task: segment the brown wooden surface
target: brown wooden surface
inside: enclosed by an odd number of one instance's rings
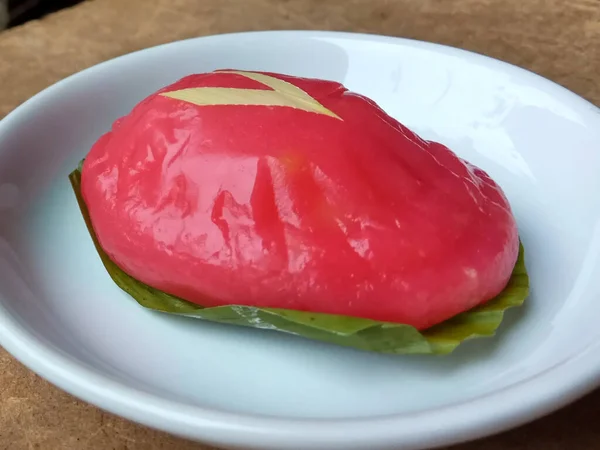
[[[322,29],[369,32],[415,38],[462,47],[523,66],[557,82],[600,106],[600,0],[92,0],[73,8],[0,34],[0,118],[32,95],[65,76],[107,59],[149,46],[189,37],[234,31],[269,29]],[[0,449],[14,450],[29,449],[202,450],[208,447],[184,441],[129,423],[76,400],[53,387],[23,367],[0,348]],[[481,441],[459,446],[456,450],[542,449],[553,450],[572,448],[576,450],[600,450],[600,392],[596,392],[566,409],[519,429]]]

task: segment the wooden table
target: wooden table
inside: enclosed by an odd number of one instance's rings
[[[40,90],[70,74],[112,57],[157,44],[189,37],[226,32],[265,29],[321,29],[370,32],[433,41],[469,49],[525,67],[557,82],[600,106],[600,0],[197,0],[94,0],[0,34],[0,118]],[[0,348],[0,450],[35,449],[198,450],[207,448],[129,423],[83,403],[56,389],[23,367]],[[536,449],[549,450],[572,448],[583,450],[600,449],[600,392],[596,392],[561,412],[516,430],[481,441],[459,446],[458,450]]]

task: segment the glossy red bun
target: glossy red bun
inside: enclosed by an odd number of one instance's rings
[[[149,285],[203,306],[235,304],[314,311],[405,323],[423,330],[490,299],[504,289],[517,258],[519,242],[516,225],[508,203],[500,188],[481,170],[461,160],[442,144],[424,141],[380,109],[371,99],[349,92],[339,83],[264,73],[223,71],[189,76],[143,100],[92,147],[82,169],[82,191],[98,240],[107,254],[128,274]]]

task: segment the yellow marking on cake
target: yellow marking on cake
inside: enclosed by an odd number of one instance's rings
[[[227,105],[252,106],[271,106],[290,107],[313,113],[326,115],[341,120],[339,116],[323,106],[318,101],[301,89],[290,83],[280,79],[259,73],[240,71],[221,71],[217,73],[237,74],[259,82],[273,90],[209,87],[190,88],[159,94],[163,96],[188,102],[200,106]]]

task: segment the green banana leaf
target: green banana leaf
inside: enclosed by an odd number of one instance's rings
[[[133,278],[121,270],[101,248],[94,233],[87,208],[80,192],[81,164],[69,177],[84,219],[99,255],[108,273],[115,283],[141,305],[149,309],[222,323],[279,331],[311,339],[373,352],[396,354],[449,354],[460,344],[469,339],[493,336],[500,325],[507,309],[522,305],[529,293],[529,280],[524,261],[524,248],[520,246],[519,257],[507,286],[500,295],[483,305],[461,314],[436,326],[421,332],[410,325],[376,321],[354,317],[280,309],[251,307],[237,305],[205,308],[155,289]]]

